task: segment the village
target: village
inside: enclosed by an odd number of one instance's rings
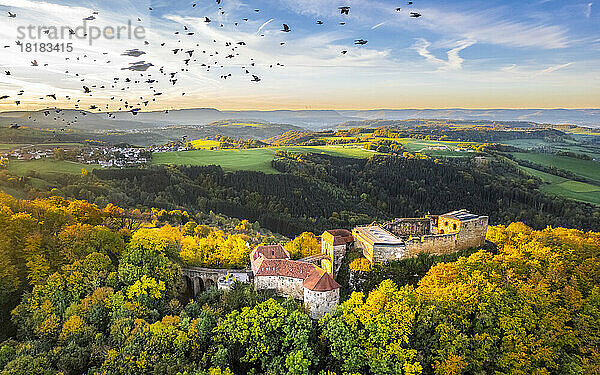
[[[45,159],[65,160],[88,165],[98,165],[103,168],[119,168],[147,164],[151,162],[153,153],[162,153],[191,150],[191,146],[182,145],[181,143],[171,143],[166,145],[156,146],[152,146],[145,148],[125,146],[105,146],[85,145],[87,146],[54,144],[44,145],[30,145],[22,146],[0,153],[0,158],[5,158],[11,160],[27,161]]]

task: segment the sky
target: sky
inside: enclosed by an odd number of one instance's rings
[[[0,111],[62,107],[87,109],[92,106],[113,111],[140,106],[144,110],[187,108],[215,108],[223,110],[322,109],[485,108],[600,108],[600,1],[512,0],[414,0],[412,5],[396,0],[223,0],[219,6],[215,0],[182,1],[176,0],[136,1],[122,0],[85,1],[61,0],[0,0],[0,98]],[[27,27],[80,27],[88,16],[96,18],[85,23],[104,31],[108,27],[143,27],[143,36],[129,38],[124,30],[120,39],[104,37],[89,41],[91,31],[87,29],[88,39],[50,38],[50,34],[28,35]],[[23,52],[16,42],[37,43],[72,44],[73,52]],[[139,72],[122,69],[139,60],[154,64],[146,72]],[[122,56],[129,49],[140,49],[146,53],[140,57]],[[350,6],[349,16],[340,14],[339,6]],[[192,48],[194,52],[187,66],[183,61]],[[281,32],[283,22],[292,29],[289,33]],[[358,38],[369,42],[363,45],[353,44]],[[419,18],[410,17],[410,11],[422,14]],[[85,94],[82,86],[91,87],[91,93]],[[260,78],[260,82],[252,82],[253,74]],[[169,73],[176,73],[172,83]],[[57,99],[45,96],[55,94]]]

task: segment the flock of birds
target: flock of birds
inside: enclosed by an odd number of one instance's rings
[[[185,48],[182,39],[192,39],[195,33],[186,26],[173,33],[179,38],[178,45],[171,49],[172,55],[183,57],[178,65],[174,64],[168,67],[162,66],[158,69],[159,75],[146,72],[155,65],[144,60],[129,63],[128,67],[122,67],[121,70],[133,72],[138,74],[127,77],[114,77],[110,83],[100,84],[87,83],[85,78],[78,73],[65,71],[65,74],[79,79],[82,86],[82,95],[92,97],[96,93],[106,89],[122,91],[125,95],[136,85],[146,85],[143,90],[149,93],[131,102],[127,99],[111,96],[107,102],[107,95],[100,95],[105,102],[89,105],[89,111],[105,112],[109,118],[115,118],[115,114],[109,110],[117,108],[118,112],[129,112],[136,115],[151,102],[155,102],[163,94],[157,86],[162,82],[168,81],[168,86],[176,86],[180,80],[181,73],[188,72],[191,66],[198,66],[208,71],[227,67],[225,61],[230,61],[240,56],[239,51],[247,45],[245,41],[220,43],[213,39],[213,45],[226,48],[226,53],[220,53],[217,49],[210,51],[196,43],[194,48]],[[62,130],[78,121],[79,115],[86,116],[88,112],[80,107],[81,99],[65,96],[66,101],[74,101],[74,106],[77,111],[75,115],[69,118],[61,117],[63,111],[59,109],[47,110],[43,111],[44,116],[52,118],[56,121],[62,121],[65,125]],[[241,65],[242,74],[251,77],[250,82],[260,82],[261,78],[251,71],[256,65],[255,59],[251,58],[246,64]],[[140,49],[130,49],[123,52],[121,56],[133,57],[137,59],[148,53]],[[85,55],[73,58],[77,61],[98,63],[98,59]],[[350,15],[351,6],[343,6],[338,8],[342,17]],[[38,99],[58,101],[57,94],[48,94]],[[93,22],[100,12],[95,12],[82,20]],[[292,28],[287,24],[283,22],[281,32],[288,33],[292,32]],[[369,40],[361,39],[356,39],[353,44],[360,46],[367,44]],[[219,15],[226,15],[221,4],[222,0],[216,0],[218,7]],[[220,79],[226,80],[233,77],[233,73],[225,73],[220,75]],[[415,11],[407,14],[414,19],[423,16]],[[0,95],[0,103],[12,97],[9,95]],[[31,60],[31,67],[37,67],[41,65],[37,60]],[[233,24],[237,27],[241,22],[248,22],[250,18],[244,18]],[[208,17],[204,17],[204,23],[218,23]],[[8,18],[16,18],[17,14],[8,11]],[[272,68],[285,66],[279,62],[268,67]],[[15,96],[21,97],[26,93],[21,89]],[[5,70],[4,75],[12,76],[11,70]],[[13,100],[17,107],[21,104],[22,100]],[[326,23],[322,20],[316,20],[316,24],[321,25]],[[396,7],[396,12],[402,12],[404,8]],[[349,50],[342,50],[341,54],[346,55]],[[16,41],[17,46],[22,46],[22,41]],[[145,47],[151,44],[147,41],[143,41]],[[338,25],[343,26],[347,22],[341,21]],[[224,27],[224,23],[218,22],[219,27]],[[163,42],[159,45],[164,48],[167,44]],[[414,3],[410,1],[406,4],[410,7]],[[74,30],[70,29],[69,34],[75,34]],[[69,61],[72,57],[65,57],[65,61]],[[254,12],[259,13],[261,9],[254,9]],[[181,92],[181,96],[185,96],[187,92]],[[280,42],[281,47],[287,43]],[[191,8],[197,7],[195,2]],[[3,47],[11,48],[10,44]],[[38,120],[30,117],[33,122]],[[109,55],[106,51],[102,55]],[[154,11],[150,6],[149,11]],[[112,63],[108,59],[107,64]],[[45,29],[46,34],[50,31]]]

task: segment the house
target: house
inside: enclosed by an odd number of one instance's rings
[[[291,260],[288,251],[281,245],[257,246],[250,254],[251,266],[254,276],[254,285],[257,290],[273,290],[277,295],[302,300],[309,311],[312,318],[318,319],[327,313],[330,313],[339,302],[339,294],[340,286],[327,271],[311,263]]]

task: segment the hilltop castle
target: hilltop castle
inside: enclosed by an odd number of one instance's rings
[[[488,217],[475,215],[465,210],[460,210],[441,215],[429,215],[423,218],[410,218],[398,219],[379,225],[357,227],[351,232],[344,229],[327,230],[321,236],[321,254],[313,256],[297,261],[291,260],[289,252],[281,245],[258,246],[250,254],[251,266],[254,277],[254,285],[257,290],[273,290],[280,296],[289,296],[303,301],[312,318],[317,319],[330,312],[339,303],[340,285],[333,279],[338,273],[345,254],[352,246],[361,249],[365,257],[372,262],[381,262],[404,259],[414,257],[421,253],[436,255],[448,254],[461,250],[484,245],[487,232]]]

